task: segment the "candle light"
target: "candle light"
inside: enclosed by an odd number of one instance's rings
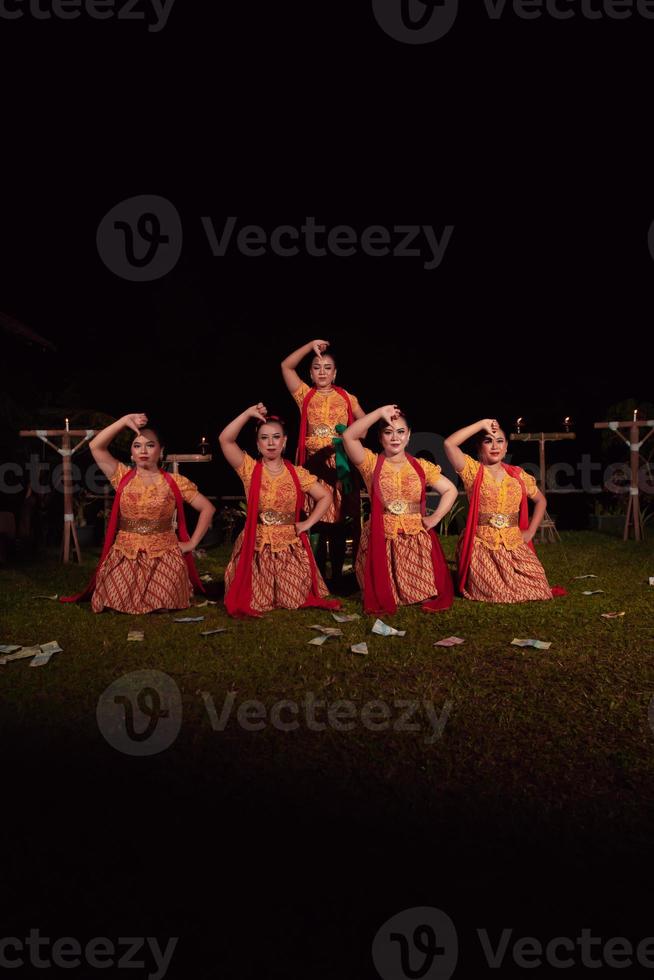
[[[69,419],[67,418],[65,418],[65,429],[67,433],[69,430]]]
[[[563,420],[564,428],[564,429],[566,433],[570,431],[572,420],[570,417],[565,417],[564,422]]]
[[[207,441],[205,437],[203,436],[201,440],[200,448],[200,452],[203,456],[207,455],[208,449]]]
[[[633,420],[634,422],[638,421],[638,409],[635,409],[633,413]]]
[[[516,421],[516,430],[519,435],[521,431],[521,427],[525,425],[523,417],[519,417]]]

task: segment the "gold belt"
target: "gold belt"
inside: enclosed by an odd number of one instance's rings
[[[119,530],[132,533],[149,534],[161,533],[172,530],[171,518],[166,518],[153,520],[143,519],[132,519],[121,517],[119,524]]]
[[[296,523],[295,514],[291,513],[285,513],[273,510],[260,511],[258,515],[259,522],[267,526],[286,525],[292,525]]]
[[[509,514],[493,513],[491,514],[478,514],[478,524],[481,526],[490,526],[496,529],[500,529],[518,526],[519,522],[519,513]]]
[[[336,432],[334,428],[324,423],[320,423],[316,425],[309,426],[308,435],[315,437],[326,438],[330,437],[332,438],[336,436]]]
[[[417,514],[421,513],[421,507],[420,503],[401,500],[393,500],[385,504],[385,512],[395,515],[413,514]]]

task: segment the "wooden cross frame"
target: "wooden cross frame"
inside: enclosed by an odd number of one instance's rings
[[[64,498],[64,523],[62,541],[62,560],[65,564],[71,560],[71,553],[70,546],[72,538],[78,561],[81,563],[81,555],[73,507],[73,488],[71,459],[74,453],[90,440],[95,434],[95,430],[88,429],[78,430],[71,430],[67,428],[52,430],[42,429],[30,430],[20,430],[19,435],[23,437],[35,437],[40,439],[62,457],[62,471]],[[61,448],[51,441],[50,437],[61,437]],[[81,437],[77,443],[71,448],[72,437]]]
[[[644,530],[642,526],[639,497],[639,486],[638,479],[640,450],[645,441],[654,433],[654,420],[641,421],[635,418],[630,421],[620,421],[598,422],[594,423],[594,429],[608,429],[614,432],[626,443],[630,450],[630,479],[629,498],[623,535],[623,540],[628,540],[631,526],[633,528],[635,541],[644,540]],[[639,442],[640,428],[650,427],[650,431]],[[629,438],[622,434],[621,429],[630,429]]]
[[[546,493],[546,477],[545,444],[550,441],[554,442],[564,440],[576,439],[575,433],[569,432],[542,432],[538,433],[512,433],[510,437],[512,441],[539,442],[539,475],[537,483],[541,492]],[[552,542],[560,539],[554,520],[550,516],[546,510],[539,529],[541,543],[547,541]]]

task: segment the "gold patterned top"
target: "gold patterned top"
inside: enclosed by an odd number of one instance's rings
[[[259,504],[259,511],[271,510],[287,514],[295,513],[297,496],[294,482],[286,466],[278,476],[272,475],[264,464],[262,474]],[[299,541],[294,524],[274,525],[265,525],[258,522],[256,536],[256,550],[260,551],[266,545],[270,545],[272,552],[281,551]],[[244,452],[244,461],[236,471],[243,483],[247,496],[249,492],[252,476],[256,462],[252,457]],[[302,467],[294,466],[302,491],[305,492],[317,482],[317,478]]]
[[[159,474],[159,480],[151,485],[146,484],[137,474],[123,490],[120,502],[120,517],[132,520],[143,520],[152,521],[170,519],[171,530],[158,533],[146,534],[130,531],[118,531],[113,547],[131,559],[135,559],[139,551],[143,551],[151,558],[160,556],[164,553],[178,548],[178,540],[175,532],[172,528],[172,519],[176,509],[174,495],[163,475]],[[186,503],[192,501],[198,492],[197,486],[181,474],[171,474],[178,486]],[[115,490],[130,468],[119,462],[110,482]]]
[[[480,491],[479,506],[479,514],[504,514],[511,515],[519,512],[521,501],[521,490],[519,482],[504,471],[504,478],[499,483],[485,467]],[[508,550],[514,550],[524,542],[519,526],[496,528],[489,525],[477,526],[476,536],[489,550],[496,550],[503,546]],[[470,496],[474,482],[481,464],[470,456],[465,455],[465,464],[459,475],[463,482],[466,493]],[[531,499],[539,491],[534,477],[521,470],[520,474],[526,488],[527,494]]]
[[[385,508],[394,501],[405,501],[409,503],[420,503],[421,495],[421,482],[412,465],[406,459],[400,466],[385,459],[380,474],[380,487]],[[395,538],[399,532],[411,535],[417,534],[424,530],[421,513],[408,513],[402,514],[384,513],[385,538]],[[363,463],[358,468],[364,480],[368,494],[371,493],[373,475],[379,456],[368,449],[364,449],[365,456]],[[441,478],[441,467],[419,457],[417,461],[424,473],[427,486],[433,486]]]
[[[336,437],[335,426],[339,424],[348,425],[347,403],[335,390],[323,393],[318,389],[308,405],[307,418],[308,431],[317,426],[326,426],[330,431],[327,435],[307,434],[305,446],[308,456],[332,443],[332,439]],[[293,396],[301,412],[304,399],[311,389],[307,384],[302,383]],[[349,392],[347,392],[354,413],[359,406],[357,398]]]

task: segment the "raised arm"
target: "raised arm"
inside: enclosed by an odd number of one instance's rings
[[[448,459],[454,468],[456,472],[460,472],[464,469],[465,463],[465,458],[464,453],[460,450],[460,446],[479,432],[484,431],[493,434],[499,430],[499,424],[497,420],[493,419],[483,419],[473,424],[458,430],[444,440],[444,447]]]
[[[148,420],[146,415],[142,413],[132,413],[119,419],[96,434],[89,444],[94,460],[108,479],[112,478],[116,470],[118,462],[109,451],[108,447],[124,428],[129,427],[139,436],[141,429],[147,425]]]
[[[293,396],[303,382],[297,373],[296,369],[299,365],[305,356],[312,352],[319,356],[325,353],[329,345],[329,341],[323,340],[313,340],[299,348],[285,358],[281,363],[282,374],[285,384],[290,392]]]
[[[237,440],[244,425],[251,419],[257,419],[266,422],[267,410],[263,403],[258,403],[244,411],[225,427],[219,436],[220,447],[227,461],[233,468],[238,469],[243,464],[244,454],[238,445]]]
[[[347,455],[354,465],[359,466],[363,464],[365,457],[365,452],[361,441],[366,435],[370,427],[383,418],[389,424],[400,415],[397,405],[383,406],[372,412],[357,418],[343,433],[343,442]]]

